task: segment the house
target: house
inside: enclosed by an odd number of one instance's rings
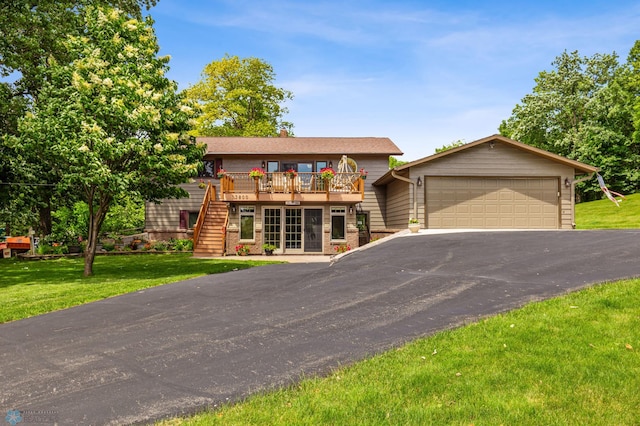
[[[387,228],[385,222],[386,200],[385,187],[371,185],[389,170],[389,156],[403,154],[389,138],[369,137],[336,138],[328,137],[290,137],[284,132],[278,137],[202,137],[197,139],[207,145],[203,171],[197,181],[182,186],[191,196],[185,199],[165,200],[159,204],[147,203],[145,229],[151,239],[182,238],[193,235],[195,255],[211,255],[234,254],[236,245],[246,245],[252,255],[263,253],[263,244],[276,245],[276,253],[299,254],[332,254],[344,246],[356,247],[368,242],[372,231],[384,232]],[[333,179],[324,179],[320,171],[326,168],[332,168],[336,173]],[[248,174],[254,167],[263,170],[265,174],[254,178]]]
[[[388,156],[403,154],[390,139],[369,137],[355,138],[291,137],[284,134],[277,138],[205,137],[198,139],[207,144],[203,175],[194,183],[184,185],[191,198],[164,201],[160,204],[146,204],[146,230],[152,239],[182,238],[193,235],[196,255],[212,255],[233,254],[237,245],[246,245],[252,254],[262,253],[264,243],[276,246],[276,253],[299,254],[332,254],[344,246],[357,247],[367,243],[371,237],[380,237],[407,228],[408,218],[417,218],[423,228],[518,229],[570,229],[574,227],[575,183],[593,176],[597,168],[497,135],[491,136],[388,170]],[[322,179],[321,170],[325,168],[335,169],[337,173],[332,180]],[[249,172],[255,168],[265,171],[258,177],[251,177]]]
[[[494,135],[414,161],[391,170],[372,183],[386,194],[384,214],[385,223],[388,228],[404,228],[408,217],[418,218],[423,228],[520,229],[571,229],[574,225],[575,182],[582,175],[589,179],[599,169],[498,135]]]

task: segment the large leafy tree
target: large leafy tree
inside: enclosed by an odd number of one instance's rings
[[[200,103],[202,107],[202,113],[197,120],[196,133],[202,136],[276,136],[283,127],[291,132],[293,125],[283,120],[283,115],[289,111],[280,104],[293,97],[292,92],[273,86],[275,74],[271,65],[257,58],[242,58],[226,55],[221,60],[212,62],[204,68],[201,81],[186,90],[188,98]]]
[[[61,178],[56,187],[57,191],[86,202],[89,208],[88,240],[85,255],[85,275],[91,275],[98,236],[107,212],[117,198],[125,194],[135,194],[149,200],[185,196],[185,192],[177,186],[196,174],[204,149],[186,134],[194,112],[176,93],[176,83],[165,78],[169,57],[157,57],[158,47],[150,17],[143,22],[115,8],[90,7],[82,11],[83,34],[68,36],[63,43],[69,54],[70,62],[61,63],[52,58],[47,66],[47,75],[34,109],[19,123],[21,152],[38,152]]]
[[[499,133],[517,140],[561,155],[600,167],[609,186],[619,191],[636,191],[640,184],[638,170],[640,159],[637,142],[632,139],[633,130],[632,115],[632,97],[628,90],[629,68],[619,64],[616,54],[597,54],[591,57],[582,57],[575,51],[570,53],[564,52],[551,64],[556,68],[551,71],[542,71],[535,80],[536,84],[531,94],[526,95],[514,109],[510,118],[501,124]],[[578,189],[582,199],[593,199],[599,196],[600,192],[595,180],[581,185]]]
[[[59,63],[67,63],[71,58],[63,42],[68,35],[79,34],[83,28],[79,11],[88,6],[107,5],[116,7],[139,18],[143,9],[153,7],[158,0],[3,0],[0,4],[0,75],[4,80],[0,85],[0,183],[0,218],[7,222],[15,221],[18,216],[20,222],[31,222],[28,212],[36,213],[38,227],[43,234],[51,232],[51,209],[56,203],[53,187],[58,178],[45,168],[43,174],[37,153],[26,153],[18,157],[7,142],[7,136],[17,133],[17,122],[37,101],[41,90],[48,76],[46,72],[48,59],[53,58]]]

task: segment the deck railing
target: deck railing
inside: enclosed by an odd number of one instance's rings
[[[215,201],[216,197],[216,187],[209,182],[206,189],[200,209],[198,218],[196,223],[194,227],[193,244],[195,249],[199,241],[200,233],[206,215],[209,207],[210,201]]]
[[[314,172],[300,172],[295,176],[290,176],[282,172],[267,173],[261,178],[253,178],[246,172],[228,172],[221,179],[221,193],[228,193],[298,193],[302,194],[325,193],[344,193],[349,194],[364,193],[364,181],[359,173],[337,173],[333,179],[328,180],[322,179],[320,173]]]

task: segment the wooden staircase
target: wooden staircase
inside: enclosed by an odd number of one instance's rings
[[[202,204],[196,226],[194,232],[194,242],[193,257],[206,257],[223,256],[225,252],[226,229],[228,218],[227,202],[215,201],[215,187],[209,185]]]

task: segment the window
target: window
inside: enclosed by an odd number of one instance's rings
[[[210,177],[217,178],[217,171],[223,168],[222,159],[217,157],[215,160],[203,160],[203,167],[199,173],[199,177]]]
[[[279,162],[277,161],[268,161],[267,164],[267,168],[266,172],[269,173],[278,172],[279,170]]]
[[[193,229],[196,223],[199,215],[199,211],[194,211],[180,210],[180,229]]]
[[[346,240],[346,207],[342,207],[331,207],[331,240]]]
[[[213,177],[215,174],[215,161],[211,160],[203,160],[203,169],[200,171],[199,176],[202,177]]]
[[[255,206],[242,206],[239,208],[240,212],[240,240],[255,240]]]
[[[316,172],[320,172],[320,170],[327,167],[327,162],[325,161],[316,161]]]

